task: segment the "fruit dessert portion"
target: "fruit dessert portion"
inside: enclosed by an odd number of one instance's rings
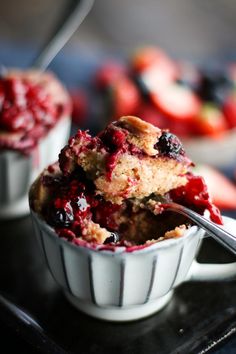
[[[109,62],[104,64],[98,69],[95,79],[96,86],[102,98],[106,117],[111,120],[117,119],[122,115],[133,114],[161,128],[167,128],[174,133],[182,137],[208,136],[216,137],[236,127],[236,76],[235,63],[220,69],[204,70],[188,62],[178,62],[168,57],[166,53],[155,47],[147,47],[137,51],[124,63]]]
[[[177,137],[166,130],[162,130],[133,116],[126,116],[108,125],[106,129],[94,137],[83,131],[78,131],[76,135],[70,139],[68,145],[61,151],[58,162],[44,170],[31,187],[30,196],[31,208],[43,218],[49,225],[53,227],[59,236],[63,237],[76,244],[104,247],[124,246],[128,249],[136,249],[167,238],[180,237],[190,225],[189,221],[184,217],[171,212],[164,212],[164,205],[166,200],[179,202],[193,209],[202,214],[208,211],[212,220],[221,223],[221,217],[217,208],[211,203],[204,180],[190,173],[191,162],[186,155],[182,145]]]
[[[52,73],[44,73],[34,70],[20,71],[22,70],[11,70],[0,78],[0,151],[7,150],[15,150],[27,155],[36,145],[38,141],[47,134],[49,130],[55,126],[59,119],[69,118],[71,111],[71,104],[67,92],[61,84]]]
[[[142,198],[154,192],[159,194],[163,194],[175,187],[185,184],[186,181],[185,174],[190,163],[190,161],[186,156],[181,144],[176,137],[135,117],[130,116],[126,116],[111,124],[102,132],[98,136],[94,138],[86,132],[79,131],[77,135],[69,141],[69,144],[62,151],[59,158],[60,163],[60,167],[64,175],[68,175],[75,170],[76,166],[80,166],[86,174],[87,178],[93,181],[96,188],[96,193],[102,195],[105,199],[117,204],[121,204],[124,199],[131,198]],[[165,178],[169,175],[168,179]]]

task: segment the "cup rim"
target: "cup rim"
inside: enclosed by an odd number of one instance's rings
[[[185,231],[184,235],[177,238],[172,238],[153,243],[149,245],[132,250],[128,250],[128,248],[124,246],[119,246],[114,249],[104,248],[104,245],[100,245],[90,244],[89,242],[85,242],[82,244],[75,244],[69,241],[64,238],[58,236],[52,227],[47,224],[45,220],[43,220],[34,210],[30,209],[31,214],[33,218],[37,220],[37,223],[39,223],[41,228],[57,242],[63,245],[68,245],[68,247],[72,247],[74,249],[81,249],[85,251],[107,255],[112,257],[127,254],[142,254],[147,253],[161,249],[166,249],[182,243],[189,239],[193,235],[200,232],[200,238],[202,238],[205,232],[205,231],[195,224]]]

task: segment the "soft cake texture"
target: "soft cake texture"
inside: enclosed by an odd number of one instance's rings
[[[87,177],[93,181],[96,187],[96,192],[101,195],[106,199],[118,204],[122,203],[124,199],[131,198],[142,198],[152,193],[163,194],[186,183],[185,175],[190,164],[190,160],[186,158],[184,153],[175,157],[166,155],[160,154],[158,150],[158,140],[162,134],[161,130],[147,123],[136,117],[129,116],[121,118],[117,123],[112,123],[105,132],[99,135],[96,142],[87,134],[82,135],[80,134],[70,141],[69,145],[60,154],[60,162],[62,170],[66,173],[70,173],[75,169],[77,165],[81,166],[86,173]],[[121,133],[125,135],[121,146],[118,145],[112,150],[103,143],[104,137],[108,133],[114,134]],[[108,161],[112,159],[112,169],[108,165]]]

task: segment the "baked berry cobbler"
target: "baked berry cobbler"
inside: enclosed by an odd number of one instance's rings
[[[31,208],[43,218],[56,232],[60,236],[76,244],[99,245],[103,248],[111,248],[119,246],[125,246],[129,249],[146,246],[150,244],[164,239],[182,236],[186,228],[190,227],[189,219],[171,212],[164,212],[162,205],[165,200],[178,202],[191,208],[202,214],[208,211],[211,219],[216,222],[221,223],[221,217],[219,211],[211,202],[203,178],[192,174],[190,170],[192,163],[186,155],[183,146],[177,137],[166,130],[162,130],[134,116],[125,116],[108,125],[101,133],[93,137],[86,131],[79,130],[76,134],[62,150],[59,156],[59,161],[45,169],[33,185],[30,192],[30,200]]]
[[[52,73],[43,73],[39,71],[33,70],[22,71],[18,70],[11,70],[0,78],[0,152],[4,150],[12,150],[20,152],[24,154],[29,154],[33,148],[37,145],[38,141],[46,135],[56,124],[61,117],[69,117],[71,112],[71,104],[68,93]]]
[[[45,167],[57,160],[58,152],[66,143],[70,132],[71,122],[71,101],[69,95],[66,90],[60,82],[52,73],[35,70],[23,70],[11,69],[0,77],[0,191],[0,218],[7,218],[25,215],[29,212],[28,199],[28,190],[31,183]]]

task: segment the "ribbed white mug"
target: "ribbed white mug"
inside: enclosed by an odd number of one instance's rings
[[[142,249],[129,252],[123,247],[118,247],[116,251],[101,250],[75,245],[57,236],[54,230],[50,227],[32,210],[31,214],[37,237],[41,245],[48,266],[54,278],[61,286],[70,302],[83,312],[100,319],[115,321],[125,321],[134,320],[145,317],[163,308],[172,297],[173,289],[185,281],[194,281],[198,280],[205,281],[230,279],[236,276],[236,263],[222,264],[199,264],[195,259],[202,239],[204,235],[204,231],[196,226],[192,226],[181,238],[165,240]],[[236,220],[224,217],[224,221],[229,230],[236,229]]]
[[[25,155],[19,152],[7,150],[0,152],[0,218],[8,218],[25,215],[29,213],[28,198],[28,191],[30,186],[33,181],[45,167],[54,162],[58,159],[58,154],[60,150],[67,142],[69,136],[71,124],[71,119],[67,116],[61,118],[53,128],[49,131],[47,135],[40,140],[35,148],[31,151],[29,155]]]

